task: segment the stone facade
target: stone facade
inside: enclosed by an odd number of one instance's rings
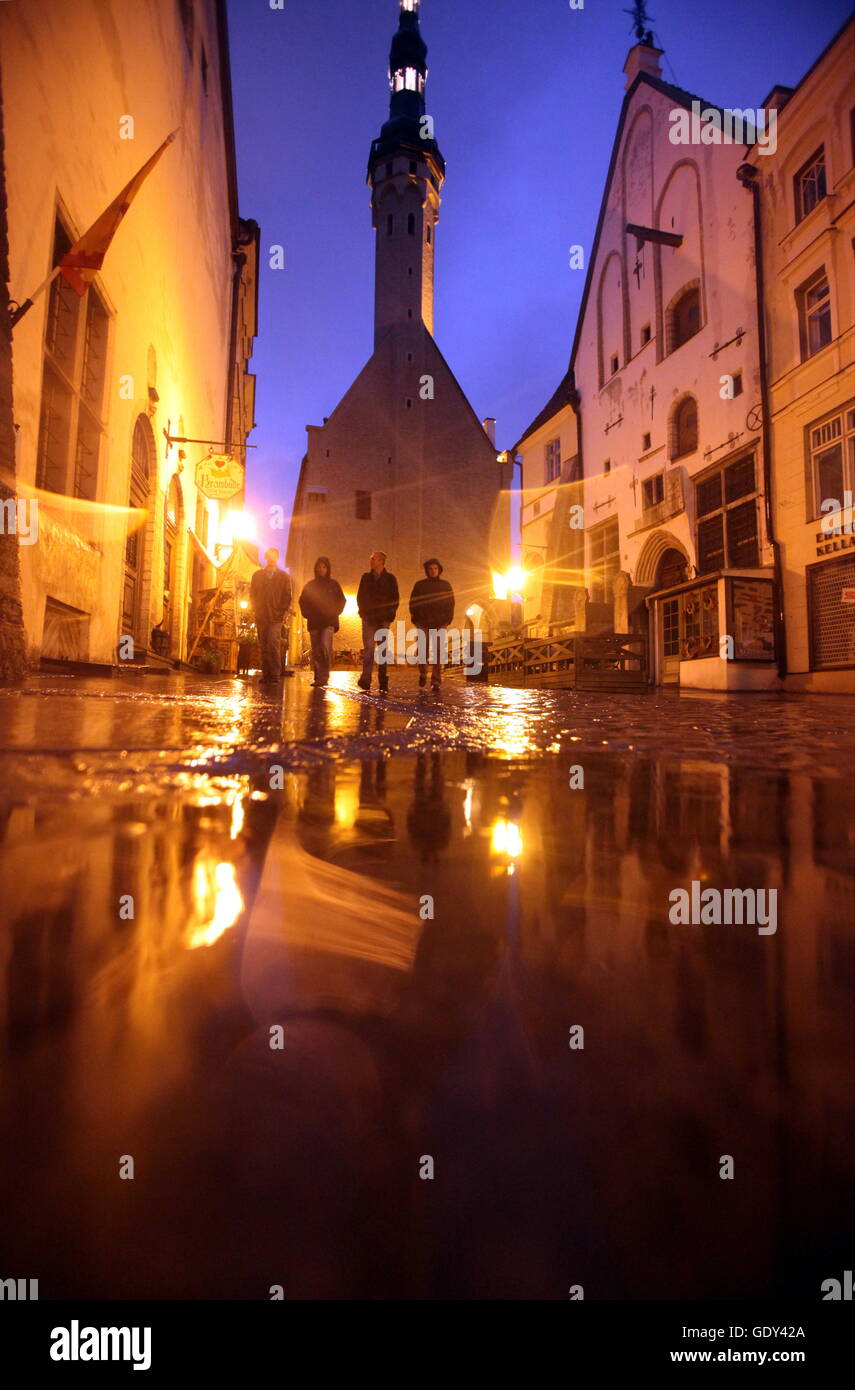
[[[39,542],[20,548],[23,605],[29,655],[113,665],[119,658],[120,637],[133,636],[137,656],[149,647],[151,630],[164,619],[166,656],[185,657],[194,583],[211,583],[211,565],[197,562],[191,531],[213,544],[220,520],[219,506],[197,496],[193,468],[208,446],[166,443],[165,432],[242,446],[251,423],[252,386],[240,385],[254,332],[254,294],[239,288],[254,271],[257,228],[238,219],[225,7],[221,0],[182,5],[166,0],[131,7],[118,0],[50,0],[38,6],[0,5],[0,38],[6,96],[6,149],[11,295],[20,302],[41,283],[64,250],[92,224],[171,131],[179,132],[144,182],[116,233],[95,283],[81,299],[58,277],[14,328],[14,410],[18,436],[18,483],[39,501]],[[144,523],[129,536],[129,516]]]
[[[5,182],[3,170],[3,111],[2,88],[0,84],[0,505],[15,502],[15,447],[12,400],[12,364],[11,333],[8,309],[8,249]],[[21,601],[17,532],[8,529],[4,521],[0,528],[0,681],[20,678],[25,668],[24,634]]]
[[[778,105],[778,140],[775,155],[749,154],[759,189],[763,259],[763,291],[767,341],[775,532],[781,547],[786,628],[788,688],[833,691],[855,691],[855,521],[851,499],[855,492],[855,262],[855,22],[851,22],[824,52],[795,90],[777,89],[771,97]],[[832,510],[835,499],[841,508],[839,518]]]
[[[491,569],[504,569],[508,558],[510,465],[499,461],[494,441],[470,406],[433,338],[434,261],[444,161],[424,121],[425,49],[414,10],[402,10],[400,28],[393,41],[390,70],[393,88],[390,117],[372,146],[369,169],[376,248],[374,353],[324,425],[308,427],[308,448],[298,483],[288,544],[288,562],[297,593],[311,575],[317,555],[330,556],[333,572],[352,599],[374,548],[387,552],[387,567],[397,575],[402,596],[399,617],[407,618],[406,601],[427,557],[438,555],[457,596],[455,623],[462,626],[468,606],[480,611],[491,595]],[[362,642],[357,621],[344,620],[336,647],[355,650]]]

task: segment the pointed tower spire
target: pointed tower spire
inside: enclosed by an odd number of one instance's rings
[[[420,320],[433,332],[434,247],[445,165],[434,135],[434,120],[426,111],[427,48],[419,28],[419,0],[400,0],[399,27],[392,40],[389,59],[390,104],[389,117],[371,147],[368,164],[368,182],[372,189],[373,226],[376,232],[375,313],[375,347],[391,326]]]

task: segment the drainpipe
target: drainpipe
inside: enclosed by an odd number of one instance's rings
[[[780,545],[775,535],[772,501],[772,455],[765,308],[760,189],[756,169],[750,164],[744,163],[737,169],[737,179],[753,194],[753,218],[755,261],[755,283],[762,420],[761,424],[766,532],[773,554],[775,600],[774,627],[778,675],[783,680],[787,675],[786,633],[783,600],[783,584]]]

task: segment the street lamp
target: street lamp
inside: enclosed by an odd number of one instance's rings
[[[518,566],[514,566],[504,574],[494,571],[492,572],[494,597],[504,601],[515,594],[521,594],[526,582],[526,573]]]

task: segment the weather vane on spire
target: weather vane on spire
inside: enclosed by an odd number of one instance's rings
[[[651,44],[653,39],[652,30],[647,27],[652,21],[654,17],[647,14],[644,0],[634,0],[633,8],[623,10],[632,17],[635,35],[638,40]]]

